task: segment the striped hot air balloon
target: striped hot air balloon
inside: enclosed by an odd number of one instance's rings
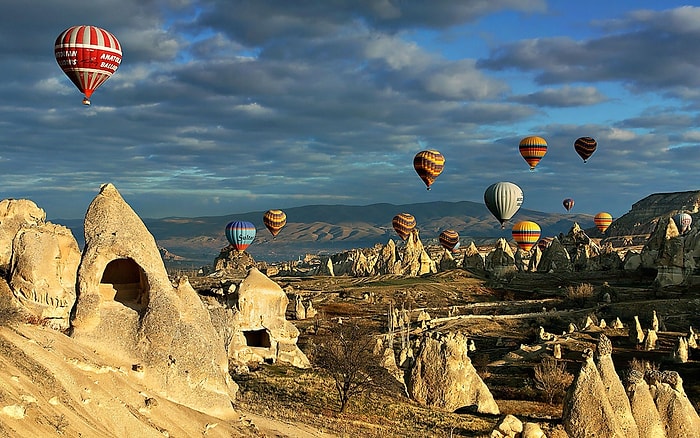
[[[404,240],[408,237],[416,225],[416,221],[414,217],[410,214],[406,213],[401,213],[393,217],[392,224],[394,229],[401,239]]]
[[[83,103],[89,106],[92,93],[116,71],[122,60],[122,54],[121,45],[114,35],[107,31],[98,27],[86,25],[81,25],[68,28],[59,35],[55,42],[54,52],[57,63],[63,71],[84,95]]]
[[[529,136],[522,139],[519,144],[519,150],[521,155],[529,165],[532,172],[547,152],[547,143],[544,138],[536,136]]]
[[[690,230],[692,222],[692,217],[687,213],[683,212],[677,214],[672,217],[680,233],[683,234]]]
[[[498,182],[488,187],[484,194],[484,202],[488,209],[498,220],[501,224],[501,229],[505,228],[505,222],[509,220],[519,209],[523,202],[523,192],[516,184],[509,182]]]
[[[588,162],[587,161],[595,151],[597,147],[597,143],[595,139],[591,137],[579,137],[574,143],[574,148],[578,155],[583,159],[584,163]]]
[[[567,198],[562,201],[562,203],[563,205],[566,210],[569,211],[573,208],[574,204],[574,200],[571,198]]]
[[[251,222],[243,221],[233,221],[228,223],[225,230],[225,235],[232,246],[238,251],[245,251],[255,238],[256,232],[256,227]]]
[[[541,229],[537,223],[530,221],[520,221],[513,226],[512,231],[512,235],[517,244],[523,251],[528,252],[538,241],[541,233]]]
[[[415,170],[426,186],[428,191],[429,190],[434,181],[441,173],[443,171],[445,160],[444,156],[439,152],[435,150],[424,150],[415,155],[413,162]]]
[[[263,222],[266,227],[270,232],[274,238],[286,224],[286,214],[281,210],[269,210],[264,213],[263,218]]]
[[[537,244],[537,245],[540,250],[541,251],[545,251],[551,244],[554,238],[552,237],[547,237],[540,239]]]
[[[604,233],[611,224],[613,220],[612,216],[606,212],[600,212],[594,216],[594,222],[596,226],[601,233]]]
[[[449,251],[453,251],[457,246],[459,242],[459,235],[456,231],[452,230],[445,230],[440,233],[439,238],[440,243],[445,249]]]

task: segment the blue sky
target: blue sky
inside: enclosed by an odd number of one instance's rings
[[[433,1],[412,0],[256,1],[206,0],[117,1],[31,0],[31,7],[19,2],[4,7],[0,51],[0,198],[29,198],[45,210],[49,218],[81,218],[102,183],[112,182],[141,217],[209,216],[314,204],[364,205],[381,202],[482,201],[485,188],[497,181],[512,181],[524,189],[524,208],[563,213],[562,200],[570,196],[576,203],[572,212],[593,214],[606,210],[616,218],[630,210],[633,203],[653,193],[700,189],[700,131],[698,124],[700,101],[700,8],[673,1],[615,1],[565,2],[534,0]],[[123,47],[123,61],[117,72],[93,94],[91,107],[81,105],[81,95],[59,69],[53,56],[53,42],[60,32],[77,23],[103,27],[117,36]],[[439,149],[446,158],[445,170],[428,193],[412,167],[413,155],[425,148]],[[518,153],[518,140],[531,134],[545,137],[549,151],[533,173]],[[574,139],[585,135],[596,138],[600,147],[586,164],[573,152]]]

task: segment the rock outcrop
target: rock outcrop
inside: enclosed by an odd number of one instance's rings
[[[495,278],[502,278],[517,271],[515,263],[515,256],[511,248],[504,238],[499,238],[496,243],[494,250],[487,255],[485,259],[485,269]]]
[[[155,241],[141,220],[111,184],[105,184],[90,205],[85,216],[85,245],[77,276],[77,299],[71,321],[71,336],[79,343],[109,355],[117,360],[130,362],[150,388],[167,398],[198,410],[222,417],[230,416],[231,406],[237,387],[228,374],[228,361],[223,341],[213,327],[209,313],[185,277],[175,287],[171,284]]]
[[[61,330],[68,329],[70,313],[76,298],[76,278],[81,256],[77,241],[67,227],[49,223],[43,223],[38,225],[20,228],[14,238],[12,244],[12,253],[9,283],[14,295],[25,309],[40,320],[46,321],[49,326]]]
[[[475,370],[468,355],[468,338],[460,333],[450,333],[437,338],[426,336],[422,338],[407,384],[409,395],[423,405],[452,412],[461,408],[474,408],[475,412],[490,414],[499,414],[499,409],[492,395]]]
[[[309,360],[297,346],[299,331],[293,324],[284,318],[290,300],[280,286],[255,268],[251,268],[247,276],[229,295],[230,310],[232,313],[230,327],[232,331],[227,353],[234,363],[241,365],[266,362],[272,363],[279,362],[302,368],[310,367]]]
[[[45,223],[46,216],[45,211],[37,206],[34,202],[24,199],[5,199],[0,202],[0,271],[7,272],[9,271],[12,254],[13,242],[16,235],[21,228],[41,225]]]

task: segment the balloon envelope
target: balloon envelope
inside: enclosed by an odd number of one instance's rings
[[[538,248],[542,251],[546,250],[551,244],[554,238],[552,237],[546,237],[540,239],[537,244]]]
[[[439,241],[442,246],[449,251],[456,249],[459,242],[459,235],[456,231],[452,230],[445,230],[440,233],[439,237]]]
[[[536,136],[529,136],[522,139],[519,144],[519,151],[521,155],[530,166],[530,170],[534,170],[534,169],[547,152],[547,144],[544,138]]]
[[[579,137],[574,143],[574,148],[578,155],[583,159],[584,163],[588,160],[595,151],[597,147],[597,141],[591,137]]]
[[[408,237],[414,228],[415,228],[416,222],[415,218],[410,214],[406,213],[401,213],[393,217],[392,224],[394,229],[401,239],[404,240]]]
[[[243,251],[251,244],[255,237],[256,233],[256,228],[251,222],[243,221],[233,221],[228,223],[225,230],[225,234],[227,239],[236,250]]]
[[[281,210],[269,210],[264,213],[263,218],[263,222],[266,227],[274,237],[275,237],[286,224],[286,214]]]
[[[574,204],[574,200],[571,198],[565,198],[562,203],[564,207],[567,211],[569,211],[573,208]]]
[[[115,72],[121,63],[122,59],[121,45],[114,35],[107,31],[98,27],[85,25],[71,27],[62,32],[57,38],[55,42],[54,52],[57,63],[63,71],[85,97],[84,103],[89,105],[89,99],[93,92]]]
[[[530,221],[520,221],[513,226],[512,231],[512,235],[517,244],[523,251],[528,252],[538,241],[541,233],[541,229],[537,223]]]
[[[673,219],[680,233],[683,234],[690,230],[692,222],[692,217],[687,213],[679,213],[674,216]]]
[[[439,152],[435,150],[425,150],[416,154],[413,161],[414,169],[425,184],[429,191],[430,187],[443,170],[445,161],[444,156]]]
[[[604,233],[611,224],[613,220],[611,215],[606,212],[600,212],[594,216],[594,222],[599,231]]]
[[[510,219],[519,209],[523,201],[523,194],[521,189],[513,183],[509,182],[498,182],[488,187],[484,194],[484,201],[488,209],[499,221],[503,230],[504,223]]]

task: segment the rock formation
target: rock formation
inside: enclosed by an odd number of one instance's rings
[[[551,242],[549,246],[544,250],[538,266],[537,267],[538,271],[543,272],[571,272],[573,269],[570,256],[567,250],[558,238],[554,238]]]
[[[645,380],[643,373],[637,370],[630,370],[627,378],[628,382],[626,391],[630,402],[630,406],[632,414],[635,420],[640,438],[662,438],[666,437],[664,427],[650,391],[649,386]]]
[[[473,241],[472,241],[469,246],[465,249],[464,254],[462,261],[462,267],[469,270],[474,270],[478,272],[485,270],[485,261],[483,256],[481,255]]]
[[[41,225],[45,223],[46,215],[43,209],[39,208],[35,203],[29,200],[21,199],[17,200],[13,199],[5,199],[0,202],[0,271],[8,272],[9,271],[12,254],[13,240],[20,229],[24,227],[35,226]]]
[[[499,414],[499,409],[490,392],[475,370],[467,353],[468,348],[467,337],[460,333],[450,333],[436,338],[427,336],[422,338],[407,384],[409,395],[423,405],[452,412],[461,408],[475,406],[478,413]]]
[[[39,319],[47,322],[49,326],[61,330],[68,329],[70,313],[76,298],[75,290],[77,271],[81,258],[81,254],[76,240],[68,228],[50,223],[44,223],[37,225],[19,228],[12,243],[12,253],[9,283],[14,295],[24,308]]]
[[[496,243],[494,250],[487,255],[485,259],[485,269],[496,279],[505,277],[517,271],[515,264],[515,257],[511,248],[504,238],[499,238]]]
[[[77,276],[77,298],[71,322],[71,335],[77,342],[133,365],[133,369],[142,374],[143,381],[164,397],[201,411],[224,417],[230,414],[231,406],[237,387],[228,374],[228,362],[224,344],[212,325],[209,313],[196,293],[184,277],[175,288],[170,282],[155,241],[141,220],[111,184],[105,184],[90,205],[85,216],[85,245]]]
[[[682,380],[677,372],[667,371],[665,372],[646,372],[645,377],[650,386],[650,390],[658,411],[667,436],[669,438],[694,437],[700,437],[700,418],[687,397],[682,385]]]
[[[309,360],[297,346],[299,331],[293,324],[284,318],[289,302],[287,296],[280,286],[255,268],[251,268],[248,274],[229,297],[232,314],[230,325],[232,331],[228,354],[234,363],[244,365],[249,363],[278,362],[304,368],[309,367]]]

